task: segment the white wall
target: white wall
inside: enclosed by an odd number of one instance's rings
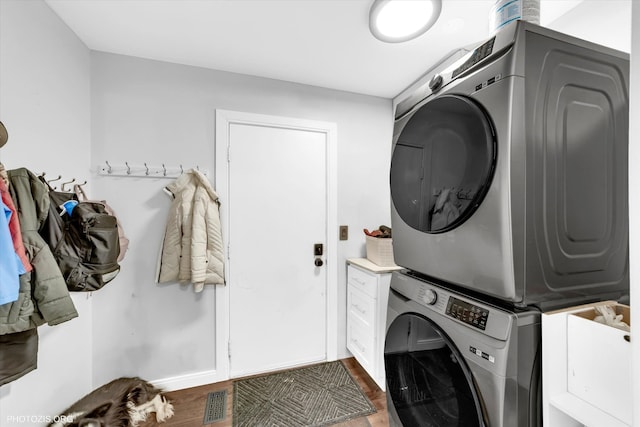
[[[0,150],[0,160],[9,169],[25,167],[38,174],[46,170],[46,177],[55,177],[60,173],[67,181],[74,177],[80,180],[90,179],[89,165],[90,153],[90,98],[90,52],[44,3],[37,1],[1,0],[0,5],[0,119],[8,129],[9,143]],[[38,416],[56,413],[86,393],[91,388],[92,345],[91,322],[91,298],[83,294],[76,294],[72,297],[79,314],[78,318],[53,327],[46,325],[39,328],[39,343],[38,368],[20,379],[0,388],[0,426],[38,425],[30,419],[11,421],[13,416]]]
[[[345,258],[364,256],[362,229],[389,223],[388,173],[392,125],[390,100],[223,72],[104,53],[93,52],[92,60],[92,164],[141,164],[194,167],[208,170],[210,178],[214,176],[214,153],[215,109],[222,109],[334,122],[338,129],[338,222],[350,226],[350,240],[339,243],[339,274],[337,278],[339,301],[339,357],[348,356],[345,344]],[[94,298],[94,383],[101,383],[117,376],[135,374],[153,380],[172,380],[184,385],[177,376],[187,375],[186,381],[192,381],[194,376],[204,378],[215,370],[215,292],[208,287],[202,295],[195,295],[190,287],[175,285],[157,285],[153,283],[155,264],[170,199],[160,190],[171,181],[128,178],[100,177],[94,181],[95,193],[109,200],[118,213],[131,239],[131,246],[117,281],[102,290]]]
[[[567,13],[547,25],[548,27],[576,37],[626,52],[630,52],[631,46],[631,0],[585,0]]]

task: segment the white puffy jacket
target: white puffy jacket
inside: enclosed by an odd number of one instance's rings
[[[165,188],[173,196],[159,259],[156,280],[160,283],[176,281],[183,283],[193,283],[195,292],[201,292],[205,284],[224,284],[224,261],[218,197],[204,174],[192,168]]]

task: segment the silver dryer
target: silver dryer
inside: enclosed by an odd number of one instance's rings
[[[432,79],[397,106],[390,177],[395,261],[398,265],[437,279],[522,306],[554,307],[606,298],[616,299],[628,293],[628,203],[627,192],[629,55],[522,21],[509,25]]]

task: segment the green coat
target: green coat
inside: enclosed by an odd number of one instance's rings
[[[33,173],[24,168],[7,171],[10,183],[9,191],[18,211],[24,245],[30,262],[34,270],[21,276],[19,296],[17,301],[0,306],[0,335],[24,331],[47,323],[52,326],[79,316],[77,312],[57,263],[48,245],[38,233],[48,214],[49,204],[48,188]]]

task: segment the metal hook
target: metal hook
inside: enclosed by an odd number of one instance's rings
[[[146,175],[148,176],[149,174],[149,169],[145,161],[144,165],[146,169],[145,174]]]
[[[109,161],[105,161],[106,164],[108,169],[107,168],[107,173],[110,174],[112,173],[112,168],[110,164],[107,162]]]
[[[48,184],[49,183],[63,179],[62,178],[60,174],[58,177],[50,180],[47,180]]]
[[[50,183],[56,181],[60,180],[62,178],[60,174],[58,177],[50,180],[46,180],[47,185],[54,190],[58,187],[54,187],[56,186],[51,187]],[[44,171],[43,174],[41,176],[44,180],[45,173]]]
[[[125,164],[127,168],[127,172],[126,172],[128,175],[131,174],[131,170],[129,164],[128,166],[128,162],[125,162]]]
[[[163,172],[163,176],[166,176],[167,172],[165,165],[166,164],[162,164]]]
[[[184,172],[182,164],[180,164],[180,165],[181,174],[185,173]]]
[[[87,184],[87,183],[86,179],[84,182],[80,184],[75,184],[79,187],[80,187]]]
[[[61,191],[68,191],[65,188],[66,183],[67,184],[70,184],[74,182],[75,182],[75,178],[72,178],[72,180],[67,182],[63,182],[61,186]]]

